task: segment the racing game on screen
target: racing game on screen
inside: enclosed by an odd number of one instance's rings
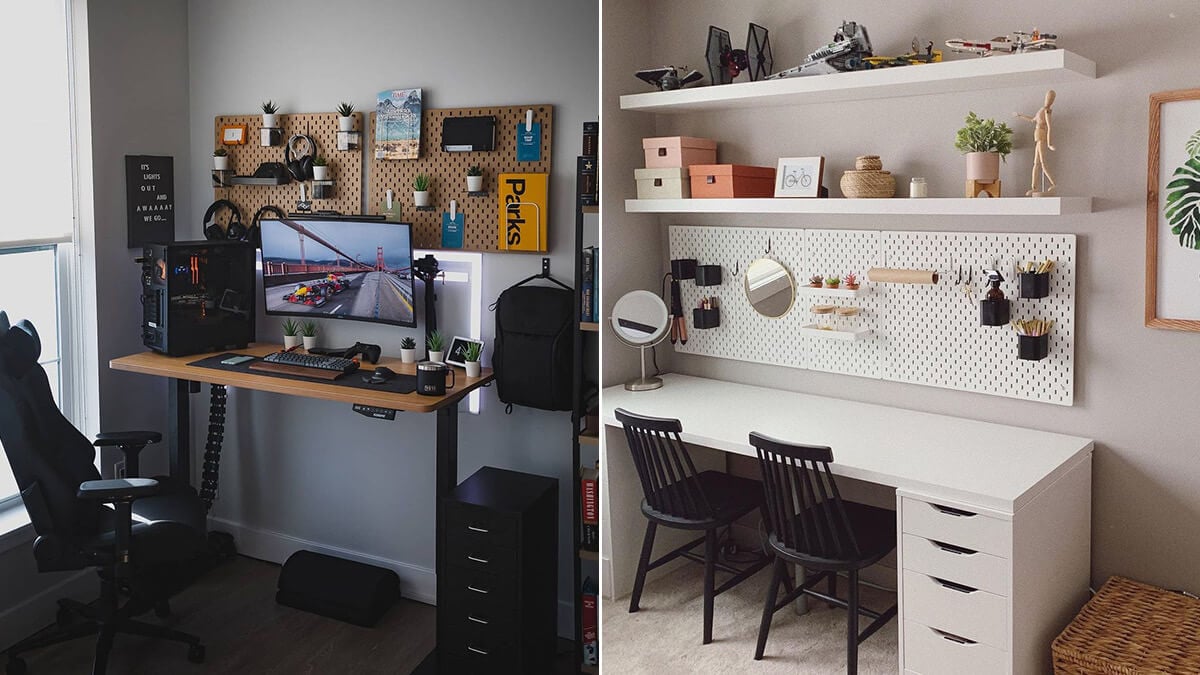
[[[261,220],[263,278],[266,309],[268,313],[351,319],[414,326],[411,232],[409,225],[380,221],[357,221],[306,219]]]

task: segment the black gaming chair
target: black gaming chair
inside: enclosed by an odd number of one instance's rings
[[[161,617],[170,613],[167,597],[179,588],[178,569],[183,562],[194,559],[206,548],[204,506],[191,488],[163,478],[102,480],[95,466],[93,445],[68,422],[54,402],[45,372],[37,362],[42,348],[36,330],[27,320],[11,327],[5,313],[0,311],[0,438],[37,537],[32,549],[40,572],[97,568],[101,583],[101,597],[90,605],[62,599],[56,624],[8,648],[7,675],[23,675],[27,669],[21,653],[81,637],[98,635],[92,675],[103,675],[116,632],[186,642],[188,660],[198,663],[204,660],[204,648],[197,637],[132,618],[153,609]],[[136,476],[138,454],[146,445],[162,440],[158,432],[124,432],[99,435],[95,446],[117,446],[126,454],[128,475]]]

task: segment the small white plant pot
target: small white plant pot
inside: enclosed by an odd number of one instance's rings
[[[993,152],[973,152],[966,155],[966,179],[983,182],[993,182],[999,179],[1000,154]]]
[[[215,170],[228,170],[230,167],[230,156],[213,156],[213,165]]]
[[[439,363],[443,362],[444,351],[428,351],[428,356],[430,361]]]
[[[428,206],[430,201],[430,195],[428,191],[413,191],[414,205],[420,207]]]
[[[415,363],[416,359],[416,348],[408,349],[400,349],[401,362],[406,364]]]
[[[318,347],[318,336],[302,336],[302,340],[303,346],[306,351],[311,350],[314,348]]]
[[[283,336],[284,343],[284,347],[288,349],[294,348],[302,344],[302,337],[297,335],[295,336]]]
[[[466,179],[468,192],[480,192],[483,188],[483,176],[467,176]]]
[[[313,166],[313,176],[314,180],[327,180],[329,173],[329,166]]]
[[[353,130],[354,122],[354,118],[351,116],[338,116],[338,123],[339,131],[345,132]]]
[[[468,361],[464,363],[467,376],[473,378],[479,377],[481,372],[481,363],[477,361]]]
[[[262,116],[262,126],[265,128],[278,128],[278,114],[268,114],[264,113]]]

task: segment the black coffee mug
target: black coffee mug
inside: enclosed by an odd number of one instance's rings
[[[453,389],[456,383],[455,371],[441,362],[424,362],[417,364],[417,393],[430,396],[443,396],[448,388]],[[451,376],[451,382],[448,387],[445,380],[447,371]]]

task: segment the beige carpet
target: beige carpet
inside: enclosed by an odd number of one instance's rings
[[[787,609],[775,613],[763,661],[753,660],[762,606],[770,576],[770,566],[715,600],[713,642],[702,646],[703,610],[703,567],[691,563],[662,577],[648,581],[637,613],[628,613],[628,596],[618,601],[602,601],[602,666],[605,673],[669,675],[682,674],[786,673],[827,674],[846,673],[846,612],[809,598],[810,611],[802,617]],[[859,646],[859,673],[869,674],[898,672],[897,625],[895,618]],[[879,612],[895,603],[895,595],[862,586],[862,604]],[[839,596],[845,597],[845,579],[839,585]],[[859,628],[870,622],[863,616]]]

